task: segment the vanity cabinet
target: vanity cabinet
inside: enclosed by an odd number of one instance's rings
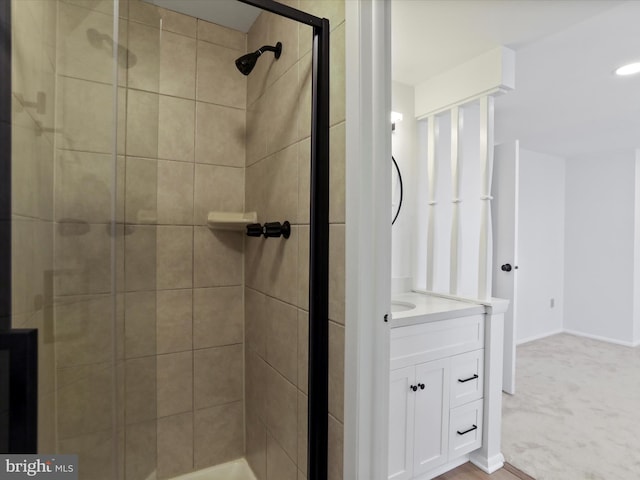
[[[466,454],[481,447],[483,422],[483,408],[484,318],[482,314],[391,329],[390,417],[389,426],[389,480],[425,480],[434,477],[461,462]]]

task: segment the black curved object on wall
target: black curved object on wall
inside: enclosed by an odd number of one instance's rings
[[[400,186],[400,195],[399,204],[397,209],[392,220],[392,225],[395,224],[401,209],[403,201],[403,182],[401,172],[397,163],[394,157],[392,155],[392,161],[394,165],[398,175]]]

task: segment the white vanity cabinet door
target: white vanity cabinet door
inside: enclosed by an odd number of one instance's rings
[[[391,371],[390,382],[389,444],[388,475],[389,480],[407,480],[412,477],[414,420],[414,413],[416,393],[410,387],[415,385],[415,367],[412,366]]]
[[[427,472],[447,462],[448,458],[449,410],[449,358],[443,359],[421,364],[415,366],[415,383],[418,388],[415,393],[414,452],[414,477]]]

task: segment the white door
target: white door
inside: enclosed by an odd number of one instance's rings
[[[448,458],[449,383],[449,358],[447,358],[418,365],[415,368],[415,411],[414,454],[414,476],[418,476],[435,468],[447,462]]]
[[[411,387],[415,387],[415,366],[391,370],[390,381],[389,424],[389,443],[388,480],[409,480],[413,475],[413,449],[415,393]]]
[[[504,318],[504,354],[503,389],[506,393],[515,394],[515,378],[516,356],[517,273],[518,269],[517,255],[518,207],[519,163],[519,142],[517,141],[498,145],[494,149],[494,159],[492,189],[493,260],[493,275],[492,296],[500,298],[508,299],[510,304]]]

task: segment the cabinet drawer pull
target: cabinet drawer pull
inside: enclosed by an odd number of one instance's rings
[[[418,386],[421,390],[424,390],[425,388],[425,384],[421,383],[419,383]]]
[[[464,383],[469,381],[474,380],[478,378],[478,374],[474,374],[473,376],[466,379],[458,379],[459,384],[460,383]]]
[[[473,426],[467,430],[463,431],[464,432],[457,431],[457,434],[460,435],[464,435],[468,433],[477,429],[478,428],[477,425],[473,424]]]
[[[418,388],[419,387],[415,385],[411,385],[409,388],[414,392],[416,392]]]

